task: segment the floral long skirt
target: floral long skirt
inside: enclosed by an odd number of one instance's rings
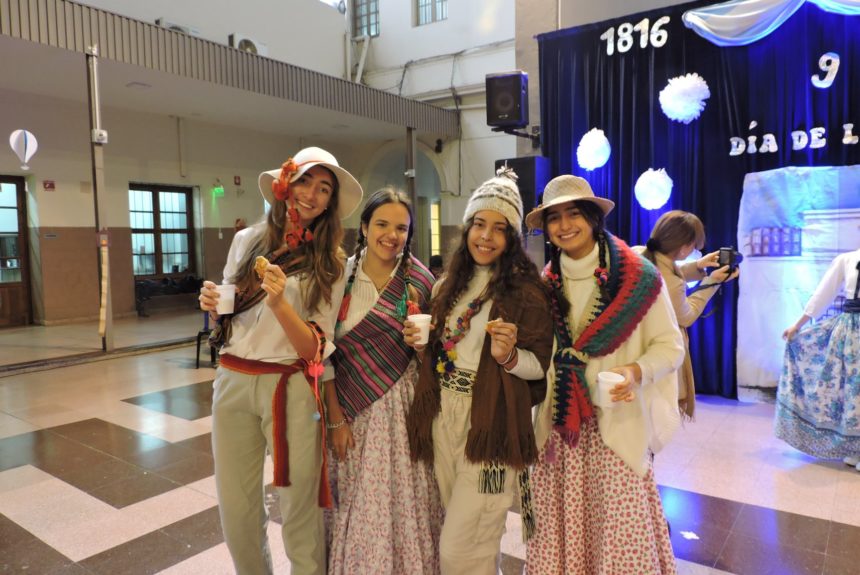
[[[658,490],[651,469],[644,478],[640,477],[603,443],[596,422],[592,421],[583,425],[578,445],[572,448],[554,430],[539,457],[532,480],[537,530],[527,547],[527,574],[532,575],[627,575],[676,574],[676,564]]]
[[[821,458],[840,458],[851,455],[860,455],[860,313],[843,313],[820,322],[797,334],[786,346],[782,372],[778,387],[775,427],[776,436],[804,453]]]
[[[330,518],[329,574],[419,574],[434,575],[439,573],[439,542],[443,513],[432,466],[411,460],[406,430],[406,415],[413,399],[417,373],[414,360],[401,379],[382,397],[358,415],[351,426],[356,448],[349,451],[345,462],[332,463],[332,480],[337,508]]]

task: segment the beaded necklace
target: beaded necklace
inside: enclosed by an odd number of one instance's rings
[[[456,321],[457,327],[452,331],[448,325],[445,326],[444,333],[442,338],[443,342],[436,364],[436,371],[440,374],[451,374],[455,369],[455,360],[457,359],[456,344],[464,338],[470,327],[471,320],[480,310],[485,300],[483,294],[468,303],[466,310],[462,316],[458,317]]]

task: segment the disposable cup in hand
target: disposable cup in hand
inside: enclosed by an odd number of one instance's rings
[[[597,405],[603,408],[611,408],[615,406],[615,402],[612,401],[612,397],[610,392],[616,385],[625,383],[625,377],[615,372],[606,371],[598,373],[597,377],[598,385],[598,394]]]
[[[219,315],[231,314],[234,310],[236,287],[234,284],[225,284],[221,285],[217,285],[216,290],[219,294],[216,310]]]
[[[413,323],[419,330],[418,339],[415,343],[418,345],[424,345],[428,343],[429,339],[429,333],[432,316],[428,314],[415,314],[407,316],[407,320]]]

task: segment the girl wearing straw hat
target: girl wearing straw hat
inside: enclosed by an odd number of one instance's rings
[[[498,572],[501,539],[513,497],[515,479],[519,482],[525,534],[531,533],[534,525],[530,511],[528,466],[535,462],[537,455],[530,410],[543,396],[552,343],[552,325],[545,320],[549,313],[548,299],[538,273],[522,247],[522,202],[513,172],[504,169],[474,191],[465,209],[463,233],[443,278],[435,285],[431,308],[434,323],[427,346],[416,344],[418,328],[408,321],[404,330],[405,340],[419,350],[422,361],[415,398],[406,421],[413,458],[433,463],[446,514],[440,540],[441,572],[445,575],[490,575]]]
[[[232,243],[223,274],[225,283],[235,284],[237,291],[233,313],[220,316],[215,312],[219,296],[214,282],[204,282],[200,297],[201,307],[218,321],[212,340],[220,349],[220,364],[214,385],[212,435],[216,483],[222,527],[237,573],[272,573],[272,565],[266,537],[267,510],[264,504],[263,469],[267,451],[272,457],[282,519],[282,535],[292,574],[320,574],[326,571],[325,543],[322,508],[332,504],[325,469],[323,410],[319,391],[323,360],[331,354],[335,317],[343,290],[345,254],[339,249],[343,234],[341,222],[361,203],[362,188],[328,151],[313,147],[301,150],[278,169],[262,173],[257,184],[271,209],[258,224],[238,232]]]
[[[651,465],[651,454],[664,446],[679,425],[676,371],[684,359],[684,346],[667,293],[656,268],[603,228],[605,218],[615,203],[595,196],[586,180],[568,174],[553,179],[545,188],[542,205],[532,211],[525,220],[530,228],[543,230],[552,246],[552,257],[543,274],[550,289],[556,343],[548,376],[549,390],[534,423],[540,453],[533,480],[537,530],[527,549],[528,573],[626,574],[635,575],[676,573],[673,553]],[[601,394],[598,378],[610,382]]]

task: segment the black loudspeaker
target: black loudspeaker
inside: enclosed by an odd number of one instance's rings
[[[514,170],[518,177],[517,183],[523,202],[524,216],[540,203],[543,191],[550,179],[550,162],[548,158],[540,156],[525,157],[497,160],[495,164],[496,170],[505,165]]]
[[[528,101],[528,75],[521,71],[504,73],[488,74],[485,81],[487,116],[487,125],[494,127],[507,128],[522,128],[527,126],[529,122]]]

